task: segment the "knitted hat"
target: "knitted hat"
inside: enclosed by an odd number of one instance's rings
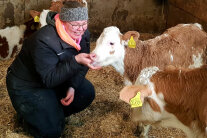
[[[66,2],[65,2],[63,7],[61,9],[60,16],[60,20],[65,21],[75,21],[88,20],[88,8],[80,4],[79,2],[75,1],[68,1]]]

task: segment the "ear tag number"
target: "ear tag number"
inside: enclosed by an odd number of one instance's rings
[[[141,95],[141,94],[139,91],[136,96],[131,99],[130,98],[130,102],[131,108],[140,107],[142,106],[142,102],[140,97]]]
[[[133,40],[133,36],[131,36],[129,42],[128,41],[128,46],[131,48],[135,48],[136,47],[136,43],[134,39]]]

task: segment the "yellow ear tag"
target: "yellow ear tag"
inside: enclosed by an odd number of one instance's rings
[[[133,36],[131,36],[130,41],[129,39],[128,46],[131,48],[135,48],[136,47],[136,43],[133,38]]]
[[[37,16],[34,17],[34,22],[39,22],[39,17]]]
[[[142,106],[142,102],[140,97],[141,95],[141,94],[139,91],[136,96],[131,99],[130,98],[130,102],[131,108],[140,107]]]

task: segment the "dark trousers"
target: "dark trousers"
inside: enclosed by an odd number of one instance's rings
[[[93,100],[95,97],[95,93],[93,85],[87,80],[85,78],[79,88],[75,90],[75,94],[73,102],[68,106],[63,106],[60,102],[60,98],[61,98],[60,94],[62,90],[61,89],[57,90],[51,89],[35,89],[21,90],[17,90],[11,89],[7,87],[13,106],[18,114],[23,117],[24,120],[30,125],[33,130],[33,135],[37,138],[43,137],[56,138],[60,137],[62,132],[63,132],[65,124],[65,117],[70,115],[81,111],[91,104]]]

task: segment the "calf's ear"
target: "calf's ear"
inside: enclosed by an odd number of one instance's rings
[[[30,14],[34,19],[35,17],[36,16],[40,16],[40,12],[34,10],[30,10]]]
[[[122,36],[122,40],[126,41],[130,39],[132,35],[133,37],[136,42],[139,40],[140,34],[136,31],[129,31],[127,32],[123,35]]]
[[[129,104],[130,103],[130,99],[134,98],[139,91],[141,94],[140,99],[141,97],[142,102],[144,102],[144,98],[150,95],[151,95],[152,92],[151,91],[148,87],[149,86],[143,85],[130,85],[132,86],[127,86],[123,88],[120,92],[120,96],[119,98],[123,101]]]

